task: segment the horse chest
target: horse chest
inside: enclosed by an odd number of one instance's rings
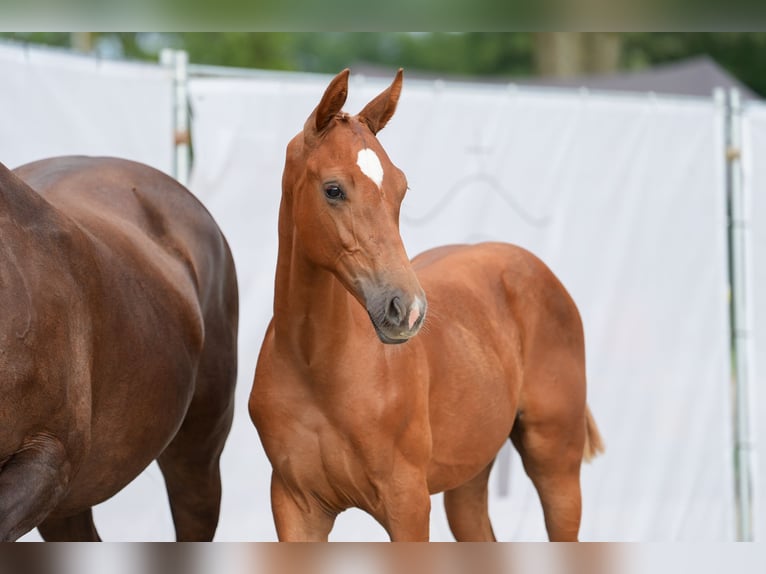
[[[411,400],[403,389],[390,381],[371,377],[364,379],[299,371],[291,367],[276,372],[271,369],[263,369],[256,378],[251,399],[251,410],[267,453],[276,470],[295,490],[315,496],[322,504],[338,509],[354,506],[373,509],[381,484],[390,478],[396,459],[409,450],[428,450],[428,433],[422,431],[427,421],[424,401]]]
[[[379,434],[389,434],[393,428],[399,428],[405,419],[410,420],[414,415],[405,395],[383,382],[370,380],[369,386],[363,381],[344,380],[342,385],[323,378],[296,378],[291,381],[286,377],[281,380],[273,392],[265,392],[260,398],[262,412],[281,413],[275,417],[269,416],[266,426],[273,422],[273,427],[284,432],[284,439],[291,443],[308,441],[312,436],[317,442],[333,444],[338,443],[361,445],[369,441],[380,442]]]

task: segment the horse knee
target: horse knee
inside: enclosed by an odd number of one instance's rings
[[[39,524],[58,504],[65,495],[72,472],[72,467],[63,444],[54,436],[45,433],[41,433],[28,438],[20,449],[9,458],[0,471],[0,541],[10,541],[15,540]]]

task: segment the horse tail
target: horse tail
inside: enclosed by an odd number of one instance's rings
[[[589,462],[599,454],[604,452],[605,449],[601,435],[598,429],[593,416],[586,404],[585,422],[586,426],[585,443],[583,455],[583,459],[585,462]]]

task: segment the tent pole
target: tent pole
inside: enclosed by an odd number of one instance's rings
[[[174,149],[173,176],[184,186],[188,186],[190,167],[190,140],[188,102],[188,53],[182,50],[164,49],[160,55],[161,64],[173,70],[174,126]]]
[[[743,184],[741,153],[741,116],[742,112],[740,94],[736,89],[728,89],[725,110],[727,213],[728,224],[727,237],[729,256],[728,268],[730,292],[729,300],[731,345],[733,356],[733,375],[735,448],[734,449],[737,541],[753,541],[752,493],[752,442],[750,430],[749,401],[752,370],[752,331],[750,314],[747,305],[751,301],[749,276],[746,264],[749,251],[750,234],[749,225],[749,208]]]

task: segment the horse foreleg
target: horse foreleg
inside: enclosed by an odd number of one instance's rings
[[[279,541],[326,542],[335,520],[336,516],[321,507],[317,502],[301,493],[297,493],[290,490],[276,473],[272,473],[271,490],[271,503],[273,516]]]
[[[488,506],[488,481],[493,462],[487,467],[471,480],[460,486],[444,493],[444,504],[450,528],[457,541],[496,541],[489,517]]]
[[[64,446],[58,439],[47,434],[40,434],[27,439],[20,450],[13,454],[5,463],[0,471],[0,541],[14,541],[39,524],[57,505],[65,493],[70,478],[71,468]]]
[[[47,517],[37,528],[44,540],[56,542],[75,542],[102,541],[95,527],[91,507],[75,515],[63,517]]]
[[[388,488],[382,489],[382,512],[376,518],[388,533],[392,542],[407,541],[413,542],[429,540],[431,500],[425,475],[418,471],[404,472],[400,467]]]

